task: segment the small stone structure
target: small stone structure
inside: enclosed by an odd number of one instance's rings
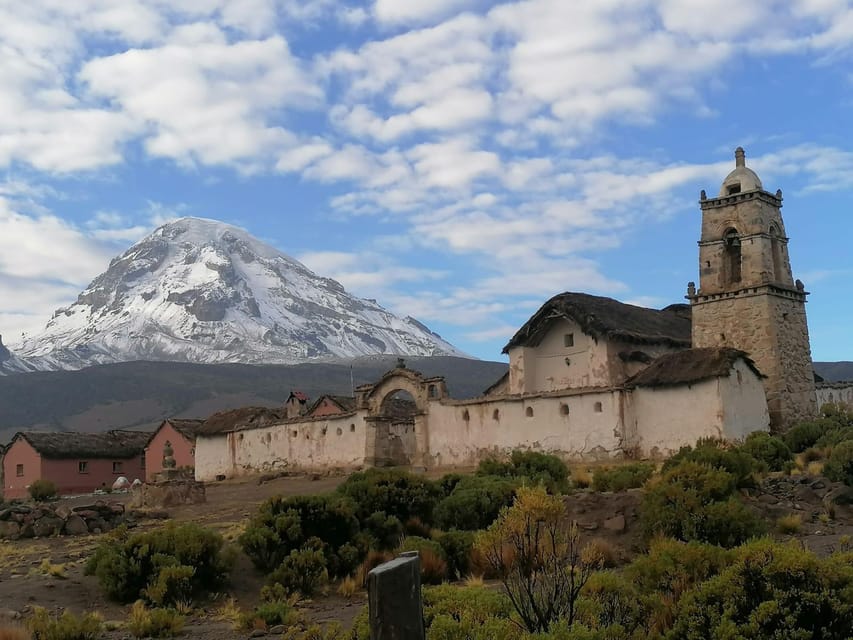
[[[133,495],[130,502],[130,508],[163,508],[181,505],[206,503],[205,483],[186,478],[182,479],[175,479],[143,484],[132,490]]]
[[[424,628],[420,573],[420,563],[417,551],[405,553],[393,560],[383,564],[370,571],[368,576],[369,623],[371,640],[424,640],[425,634]]]
[[[99,501],[94,504],[70,508],[63,505],[55,506],[41,505],[0,505],[0,539],[13,539],[40,537],[59,535],[81,535],[106,532],[122,524],[133,524],[132,519],[121,503]]]

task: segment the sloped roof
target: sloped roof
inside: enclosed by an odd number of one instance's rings
[[[215,413],[204,421],[197,431],[197,435],[212,435],[267,426],[283,421],[287,418],[286,411],[282,409],[263,407],[244,407]]]
[[[26,440],[40,455],[49,459],[94,458],[129,459],[142,454],[151,435],[151,432],[120,430],[112,430],[102,433],[66,432],[40,432],[30,431],[18,432],[13,439],[13,443],[19,438]]]
[[[205,421],[204,419],[177,419],[171,418],[163,422],[167,422],[179,433],[189,441],[194,441],[198,432]]]
[[[304,413],[309,416],[321,405],[324,400],[328,400],[337,406],[342,413],[347,413],[355,411],[356,407],[356,401],[354,397],[325,394],[318,398]]]
[[[292,397],[302,403],[306,403],[308,400],[308,396],[304,392],[296,390],[291,392],[288,398],[288,402]]]
[[[649,366],[626,381],[626,387],[651,387],[674,386],[693,383],[717,377],[728,377],[737,359],[742,359],[758,377],[764,378],[746,352],[729,347],[709,347],[684,350],[663,355],[653,360]]]
[[[563,318],[577,322],[583,332],[597,339],[602,337],[641,344],[664,344],[674,347],[688,348],[691,344],[691,325],[689,304],[673,304],[661,310],[651,309],[623,303],[611,298],[571,292],[565,292],[551,298],[520,328],[503,349],[503,353],[508,353],[509,349],[516,346],[538,346],[554,319]]]

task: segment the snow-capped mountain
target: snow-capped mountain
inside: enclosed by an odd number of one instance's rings
[[[96,278],[71,306],[57,310],[43,331],[16,345],[7,365],[39,369],[77,369],[90,365],[135,360],[161,360],[213,363],[230,362],[286,364],[326,358],[343,358],[376,354],[427,355],[463,355],[458,350],[413,318],[400,319],[373,301],[352,296],[335,280],[318,276],[301,263],[254,238],[242,229],[216,221],[185,217],[161,227],[111,262],[107,271]]]

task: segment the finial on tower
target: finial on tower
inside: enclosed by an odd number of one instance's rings
[[[745,167],[745,150],[740,146],[736,148],[735,153],[736,167]]]

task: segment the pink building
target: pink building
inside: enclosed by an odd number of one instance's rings
[[[176,467],[195,468],[195,443],[196,435],[204,420],[198,419],[176,419],[172,418],[163,421],[148,442],[145,449],[146,457],[147,480],[153,480],[156,474],[163,470],[163,459],[166,442],[170,443],[173,451],[172,455],[176,462]]]
[[[356,404],[354,397],[330,395],[326,394],[319,397],[305,412],[306,417],[317,417],[333,415],[355,412]]]
[[[114,430],[102,433],[60,432],[18,432],[7,447],[3,460],[4,495],[5,499],[28,498],[28,487],[34,480],[45,479],[55,483],[60,495],[91,493],[95,490],[110,488],[118,477],[123,476],[132,481],[137,478],[144,479],[145,475],[144,447],[150,436],[148,432]]]

